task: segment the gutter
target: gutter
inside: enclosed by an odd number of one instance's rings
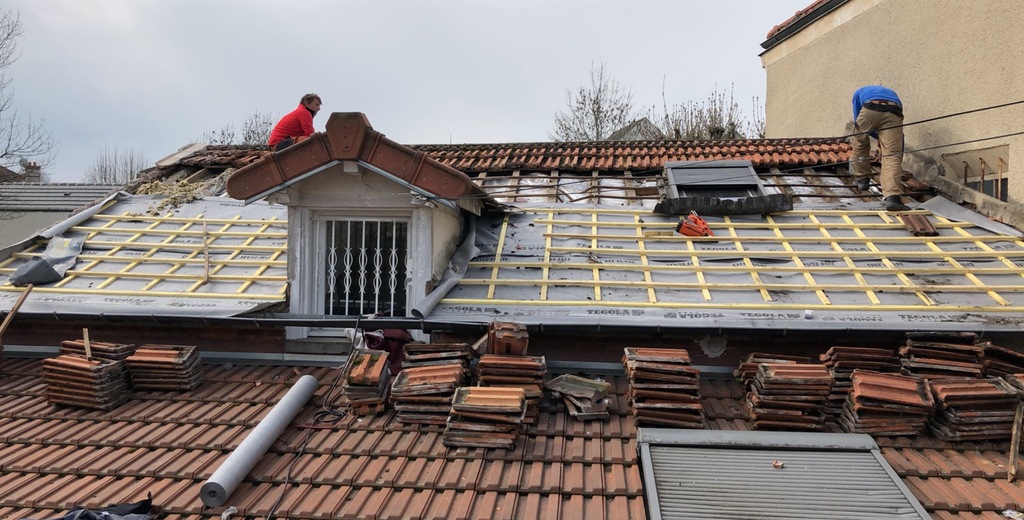
[[[829,1],[799,18],[765,41],[761,43],[761,47],[768,50],[797,33],[801,30],[849,1],[850,0],[829,0]]]

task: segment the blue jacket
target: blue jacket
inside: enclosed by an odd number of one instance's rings
[[[898,104],[902,107],[902,103],[894,90],[880,85],[873,85],[871,86],[865,86],[858,89],[854,92],[852,100],[853,114],[854,120],[857,120],[862,107],[865,103],[871,100],[882,100],[894,102]]]

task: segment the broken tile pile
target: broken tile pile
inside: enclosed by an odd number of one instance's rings
[[[700,400],[700,370],[692,366],[688,352],[684,349],[633,347],[626,347],[623,359],[629,385],[628,394],[636,424],[701,429],[705,422],[703,407]]]
[[[1024,373],[1024,354],[987,342],[983,342],[984,352],[982,362],[986,376],[1006,376],[1011,374]]]
[[[835,346],[819,356],[820,361],[827,367],[833,379],[832,388],[827,405],[824,410],[829,419],[838,419],[852,387],[851,375],[854,370],[859,369],[890,373],[899,373],[901,368],[900,361],[894,349]]]
[[[461,361],[448,364],[404,368],[392,381],[390,401],[397,412],[396,419],[400,422],[410,424],[426,424],[445,425],[451,409],[452,397],[457,389],[462,386],[465,377],[465,369]]]
[[[566,374],[553,378],[544,385],[552,391],[553,397],[562,399],[571,416],[579,420],[604,419],[610,417],[608,410],[608,397],[612,387],[611,383],[606,381],[586,378],[571,374]]]
[[[931,391],[938,404],[938,409],[928,424],[929,430],[941,440],[952,441],[1007,440],[1011,437],[1016,409],[1020,398],[1017,390],[1003,379],[997,378],[979,379],[965,378],[930,380]]]
[[[748,354],[733,372],[734,376],[745,386],[749,386],[756,375],[760,364],[764,363],[783,364],[801,363],[805,364],[813,362],[809,356],[798,356],[753,352]]]
[[[527,410],[524,422],[531,424],[535,423],[539,414],[540,402],[543,396],[543,386],[547,371],[546,359],[542,356],[524,356],[485,354],[477,361],[476,367],[479,387],[508,387],[519,388],[524,391],[527,404]]]
[[[143,390],[176,390],[185,391],[197,389],[202,381],[202,372],[200,355],[197,346],[145,344],[135,349],[134,353],[125,359],[133,388]]]
[[[388,367],[388,353],[384,351],[365,349],[356,349],[351,352],[343,377],[342,393],[348,401],[352,413],[356,415],[374,415],[383,412],[387,402],[391,379],[390,371]]]
[[[903,374],[920,376],[928,379],[958,377],[982,377],[982,357],[984,346],[975,344],[976,334],[916,333],[908,335],[907,344],[899,349]]]
[[[403,345],[403,353],[402,368],[426,366],[443,365],[454,363],[462,363],[464,367],[468,366],[470,355],[469,346],[465,343],[426,343],[413,342]]]
[[[784,364],[761,363],[750,387],[745,402],[746,408],[756,430],[771,430],[776,429],[814,431],[824,430],[826,417],[824,410],[831,392],[832,377],[827,368],[821,364],[788,363]]]
[[[924,429],[935,407],[935,402],[926,380],[920,377],[855,369],[851,377],[853,385],[839,422],[840,426],[848,433],[866,433],[875,436],[915,436]]]
[[[458,389],[452,399],[441,443],[449,447],[469,447],[514,448],[526,413],[526,402],[524,389],[518,388],[487,387],[466,387]]]
[[[104,410],[111,410],[125,403],[129,395],[128,386],[125,376],[125,360],[109,360],[95,357],[87,358],[83,355],[73,354],[65,354],[43,360],[43,377],[46,384],[47,399],[53,405],[66,405]]]

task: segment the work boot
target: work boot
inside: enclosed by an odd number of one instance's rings
[[[864,191],[868,191],[870,187],[870,181],[871,181],[870,177],[863,177],[856,180],[856,184],[859,190]]]
[[[898,195],[894,195],[885,198],[884,204],[886,211],[906,211],[910,209],[909,207],[902,203]]]

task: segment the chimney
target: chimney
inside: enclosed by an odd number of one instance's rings
[[[23,182],[32,183],[38,183],[41,179],[41,167],[38,162],[32,161],[24,161],[20,163],[22,167]]]

